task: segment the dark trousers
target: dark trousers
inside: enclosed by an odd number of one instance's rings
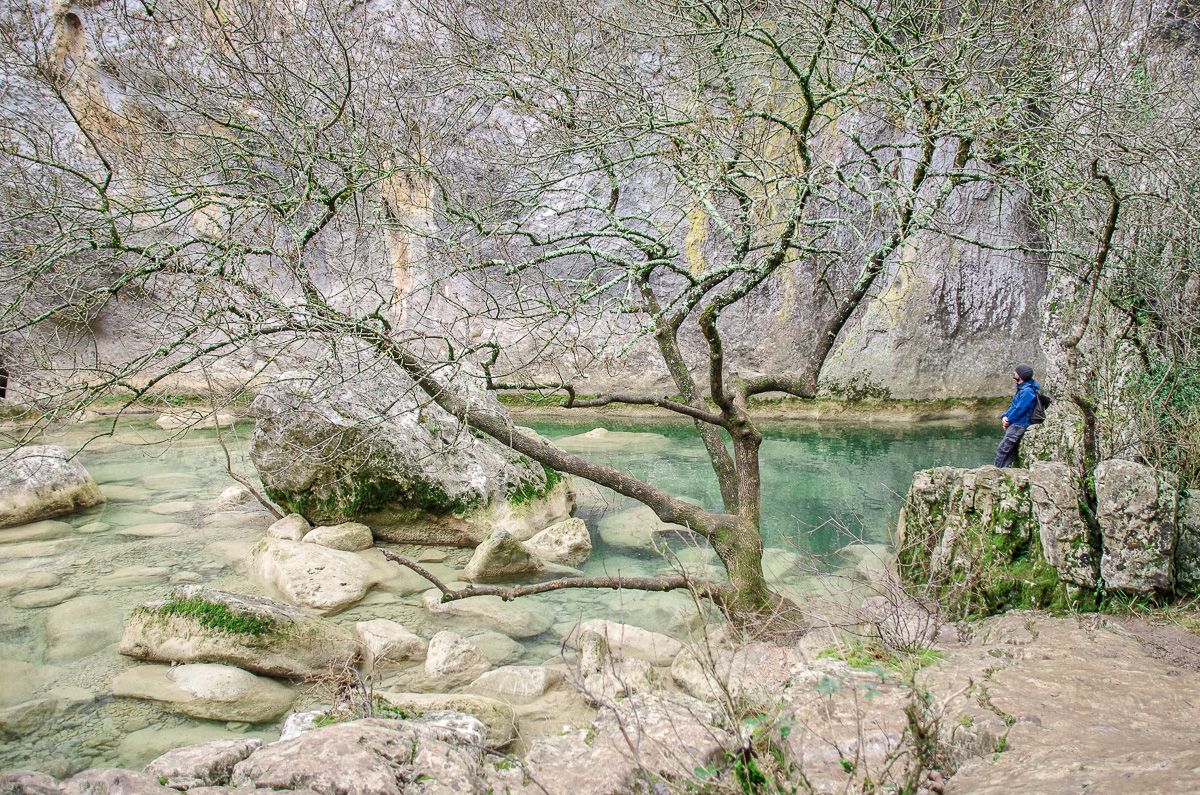
[[[1015,424],[1010,424],[1007,429],[997,449],[995,457],[995,466],[1001,468],[1011,467],[1015,463],[1019,449],[1021,439],[1028,426]]]

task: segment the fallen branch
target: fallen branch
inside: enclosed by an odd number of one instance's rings
[[[686,576],[681,575],[664,577],[620,576],[561,578],[539,583],[513,586],[468,585],[460,590],[452,588],[419,564],[409,558],[387,550],[381,550],[385,557],[413,571],[434,585],[442,594],[441,603],[479,596],[497,596],[507,602],[525,596],[573,588],[625,589],[658,592],[686,589],[720,603],[728,589],[726,585],[717,583],[697,582]]]

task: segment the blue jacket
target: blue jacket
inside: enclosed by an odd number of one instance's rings
[[[1029,425],[1036,407],[1036,399],[1041,387],[1036,381],[1031,380],[1018,385],[1016,393],[1004,415],[1008,420],[1010,424],[1023,425]]]

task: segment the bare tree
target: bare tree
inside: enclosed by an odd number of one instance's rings
[[[423,394],[466,424],[548,467],[605,485],[708,540],[724,564],[727,581],[691,585],[735,614],[780,616],[789,606],[769,589],[762,572],[760,443],[748,403],[767,392],[813,397],[824,362],[864,301],[910,259],[913,235],[932,226],[959,185],[992,178],[975,148],[1020,123],[1026,97],[1021,6],[984,3],[953,8],[907,3],[884,6],[845,0],[799,3],[656,0],[634,3],[418,4],[400,11],[330,2],[230,4],[209,1],[110,7],[89,18],[27,6],[3,28],[5,68],[32,104],[5,114],[0,332],[25,366],[25,387],[53,411],[73,410],[114,388],[134,400],[201,363],[213,368],[240,357],[235,392],[295,355],[363,348],[409,375]],[[481,366],[488,388],[562,391],[567,407],[648,404],[692,419],[709,455],[723,503],[707,511],[617,469],[568,453],[452,391],[447,373]],[[623,317],[655,346],[676,393],[579,395],[571,368],[546,365],[542,341],[566,328]],[[771,289],[791,289],[812,330],[794,376],[740,373],[724,342],[730,323],[752,321],[754,298]],[[78,352],[92,325],[142,313],[153,318],[151,336],[130,356]],[[532,356],[471,334],[481,322],[519,326],[533,343]],[[689,581],[591,578],[538,587],[684,587]]]

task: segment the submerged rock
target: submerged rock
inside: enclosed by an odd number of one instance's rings
[[[265,538],[252,548],[251,557],[256,573],[293,604],[327,614],[333,614],[361,600],[373,586],[383,579],[380,570],[370,562],[355,553],[337,550],[314,544]]]
[[[139,659],[163,662],[209,662],[233,665],[265,675],[300,678],[344,665],[358,657],[355,639],[344,629],[331,622],[308,615],[292,607],[266,598],[234,594],[197,586],[181,586],[174,591],[171,599],[147,603],[132,613],[121,638],[119,649],[122,654]]]
[[[48,609],[45,615],[46,660],[53,662],[64,662],[80,659],[95,653],[116,642],[121,633],[121,613],[107,598],[91,595],[71,599]]]
[[[91,476],[79,461],[74,459],[65,448],[52,445],[34,445],[0,451],[0,528],[31,523],[35,521],[64,515],[103,503],[106,499]]]
[[[530,600],[507,602],[496,596],[480,596],[441,603],[442,593],[436,589],[429,589],[422,594],[422,605],[431,615],[457,619],[481,628],[491,628],[515,639],[525,639],[539,635],[548,630],[554,623],[553,615],[545,604]]]
[[[410,379],[395,367],[383,363],[346,379],[291,372],[263,388],[250,409],[257,419],[249,451],[271,499],[315,523],[330,524],[353,520],[366,522],[381,540],[475,546],[491,528],[501,528],[526,538],[544,527],[568,516],[574,500],[567,480],[494,440],[467,432],[455,418],[428,400]],[[477,409],[505,417],[507,413],[494,397],[463,375],[453,387],[469,394]]]
[[[155,701],[170,711],[177,712],[196,718],[257,723],[275,719],[283,715],[292,705],[296,695],[290,688],[274,680],[256,675],[235,667],[216,664],[197,663],[176,666],[154,665],[137,666],[120,674],[113,682],[113,695]]]
[[[658,548],[670,537],[682,535],[689,537],[693,534],[682,526],[662,522],[652,510],[644,505],[617,512],[605,515],[598,523],[598,533],[606,545],[613,547],[642,551]]]

